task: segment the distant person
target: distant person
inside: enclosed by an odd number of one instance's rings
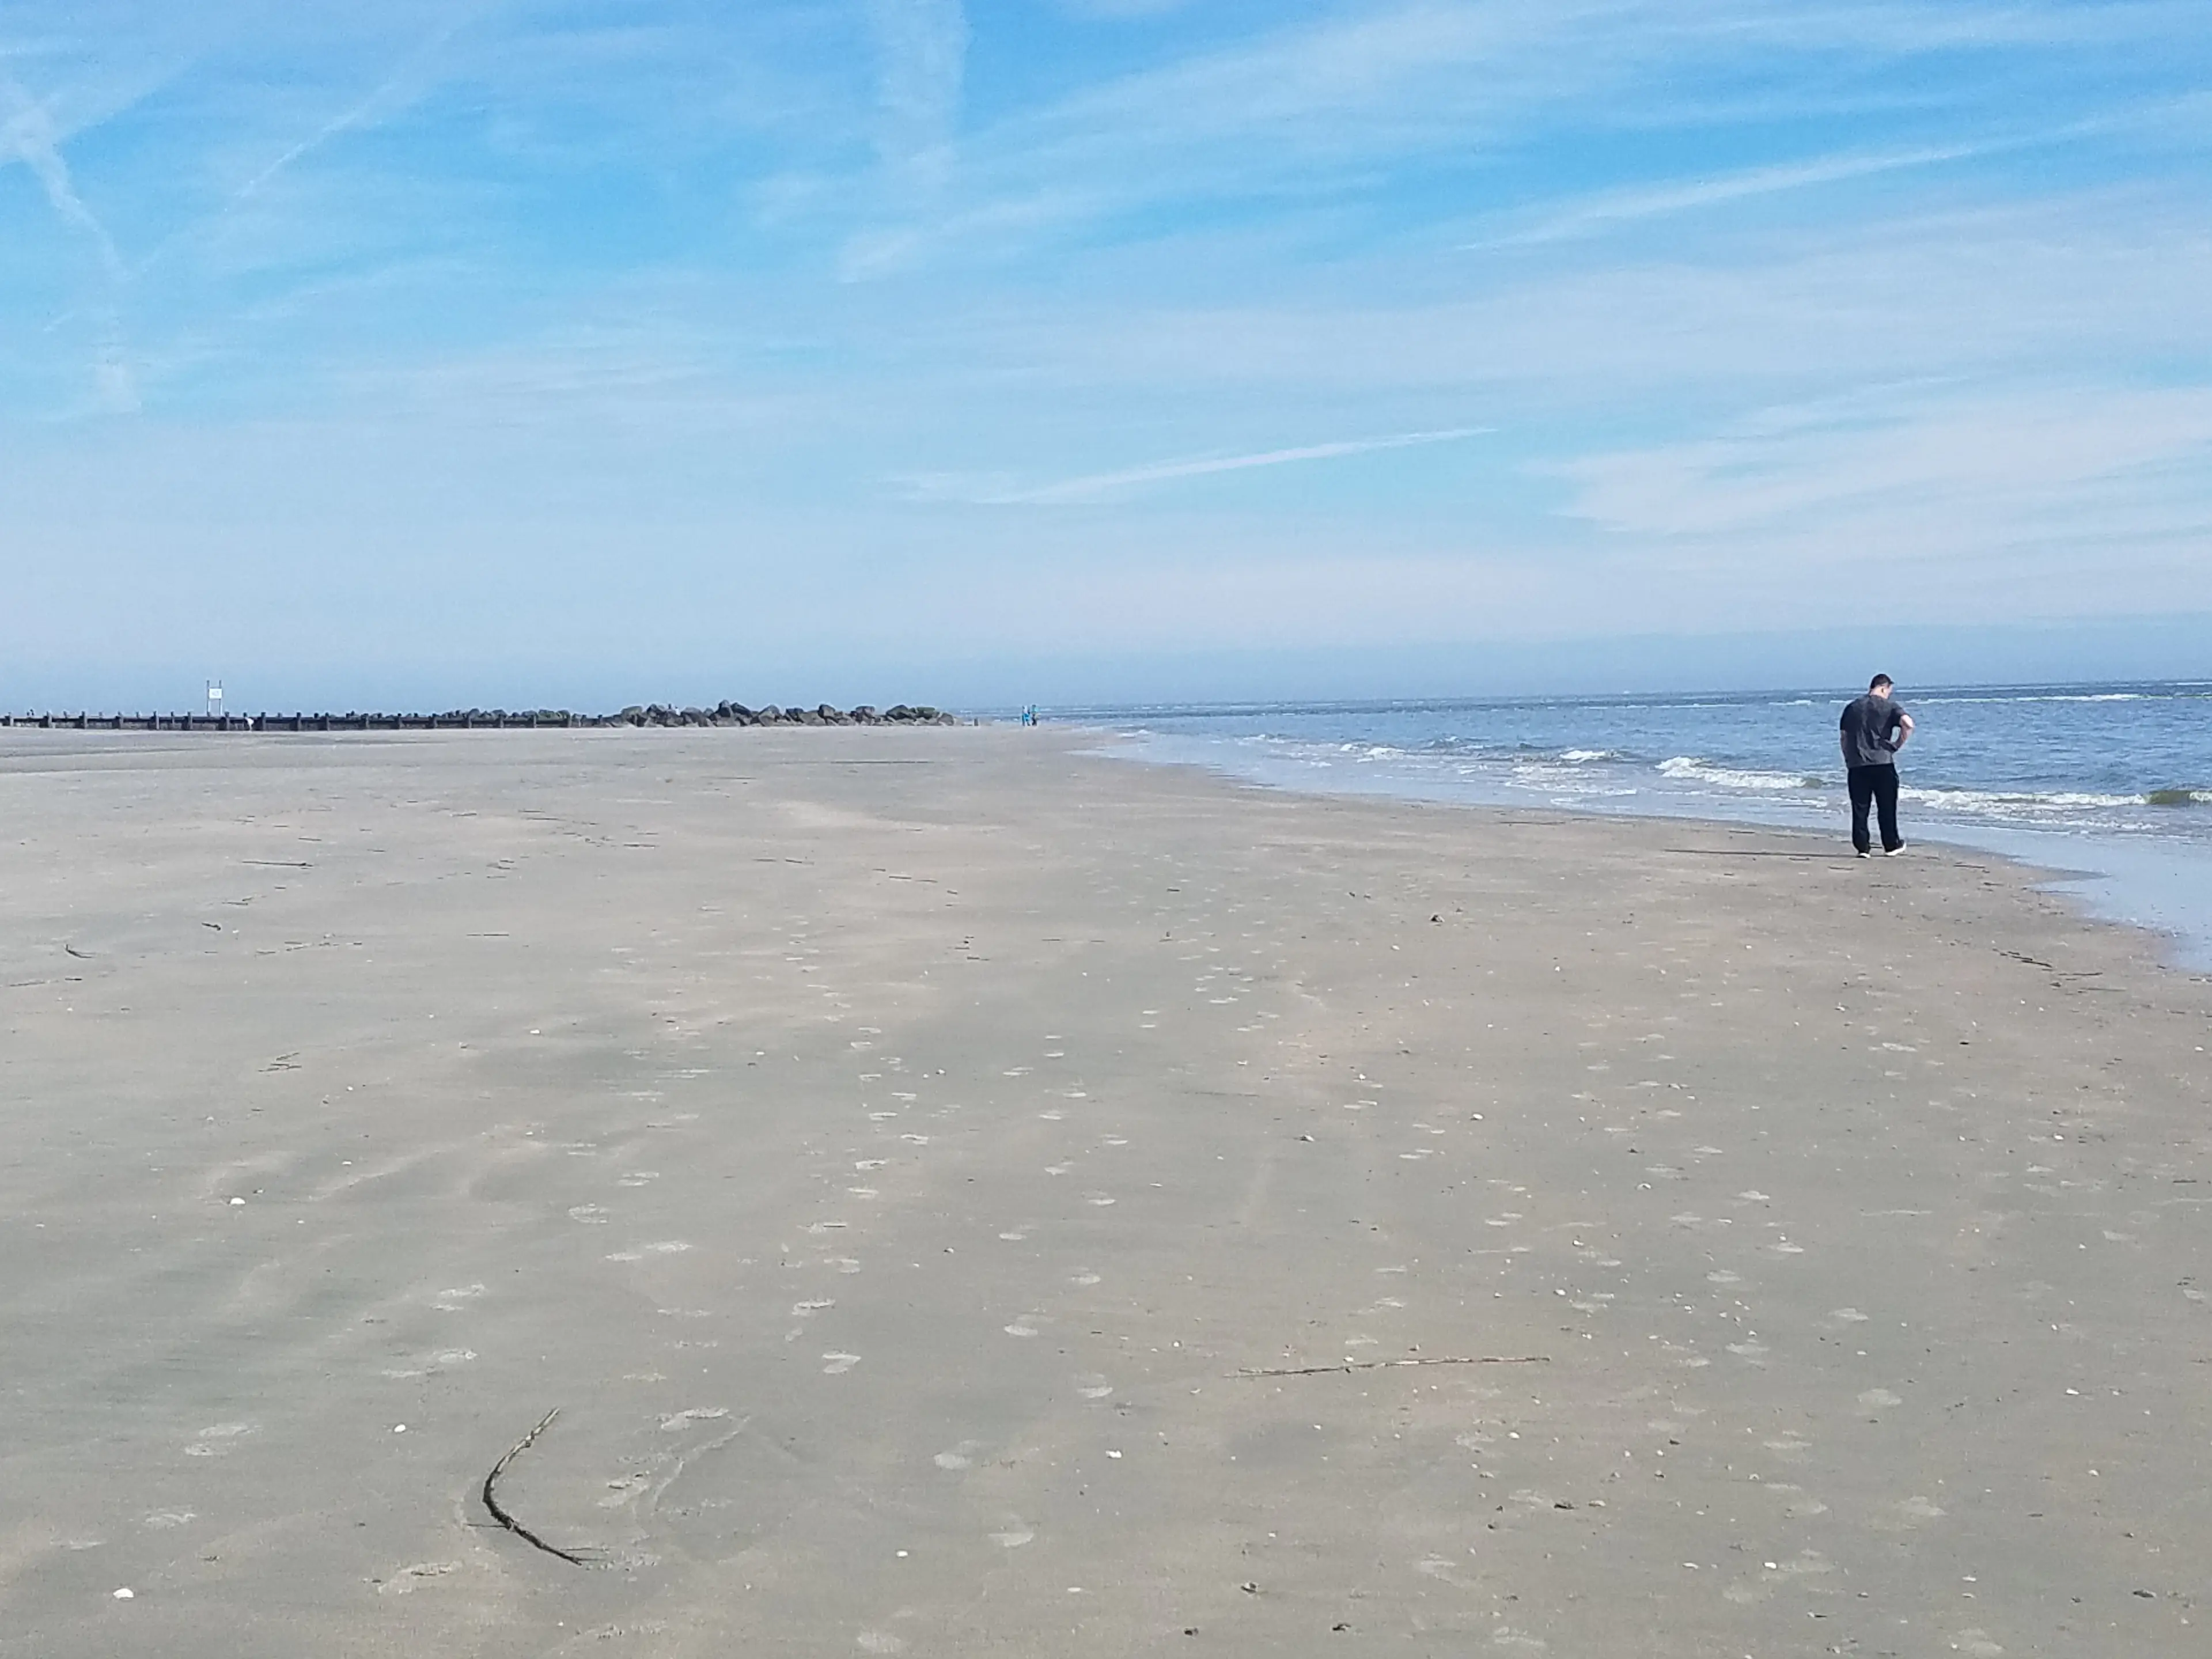
[[[1909,739],[1915,726],[1912,717],[1894,700],[1894,683],[1883,673],[1874,678],[1866,694],[1848,703],[1842,712],[1838,728],[1852,811],[1852,841],[1858,857],[1870,857],[1869,808],[1878,808],[1884,855],[1895,856],[1906,848],[1898,827],[1899,780],[1893,757]]]

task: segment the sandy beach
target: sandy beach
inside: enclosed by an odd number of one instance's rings
[[[2211,1651],[2212,1437],[2212,986],[2161,964],[2155,940],[2086,923],[2014,866],[1941,849],[1862,864],[1837,837],[1295,796],[1097,757],[1071,733],[971,729],[453,733],[258,738],[18,732],[0,741],[0,1655],[63,1656],[1350,1654],[2168,1656]]]

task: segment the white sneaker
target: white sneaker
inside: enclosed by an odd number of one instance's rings
[[[1905,843],[1901,843],[1897,848],[1885,849],[1884,857],[1896,857],[1907,849]]]
[[[1856,857],[1862,860],[1870,859],[1871,854],[1864,850],[1856,853]]]

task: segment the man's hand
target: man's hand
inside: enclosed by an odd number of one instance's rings
[[[1892,746],[1893,752],[1903,748],[1911,735],[1915,726],[1912,717],[1908,714],[1900,713],[1899,718],[1899,734]]]

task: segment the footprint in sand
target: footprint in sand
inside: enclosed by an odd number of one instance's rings
[[[418,1378],[473,1361],[477,1356],[474,1351],[465,1349],[447,1349],[422,1357],[412,1365],[387,1368],[380,1374],[388,1380],[407,1380]]]
[[[636,1249],[610,1254],[605,1259],[611,1261],[629,1263],[640,1261],[653,1255],[672,1255],[690,1252],[693,1248],[690,1243],[680,1241],[661,1241]]]
[[[250,1423],[236,1422],[208,1426],[199,1431],[194,1441],[184,1448],[185,1455],[198,1457],[217,1457],[229,1455],[240,1439],[258,1432],[258,1426]]]
[[[1917,1531],[1944,1517],[1946,1511],[1925,1495],[1915,1495],[1891,1505],[1871,1519],[1870,1524],[1875,1530],[1893,1533]]]
[[[828,1352],[822,1356],[823,1361],[823,1374],[834,1376],[846,1374],[860,1362],[860,1356],[843,1352]]]
[[[727,1418],[729,1413],[726,1408],[695,1407],[685,1409],[661,1419],[659,1427],[663,1432],[677,1432],[696,1422],[717,1420]]]
[[[419,1563],[402,1569],[378,1586],[379,1593],[387,1595],[404,1595],[420,1588],[427,1583],[460,1571],[463,1565],[457,1561]]]

